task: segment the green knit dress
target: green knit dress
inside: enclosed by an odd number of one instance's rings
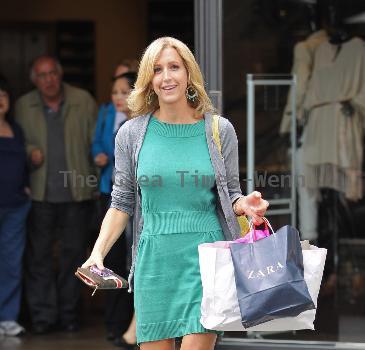
[[[142,197],[142,212],[144,223],[138,248],[134,281],[134,295],[137,326],[137,342],[140,343],[178,337],[195,333],[217,332],[205,329],[200,323],[200,308],[202,296],[202,289],[198,256],[198,244],[225,239],[216,212],[216,200],[214,175],[207,144],[204,119],[194,124],[172,124],[161,122],[152,115],[138,159],[137,175]]]

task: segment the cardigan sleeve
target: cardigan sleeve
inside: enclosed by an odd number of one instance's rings
[[[135,204],[135,177],[133,161],[133,153],[130,145],[128,141],[129,139],[129,124],[127,121],[119,130],[115,139],[115,179],[111,196],[111,208],[115,208],[124,212],[132,216],[134,212]]]
[[[240,186],[239,175],[239,169],[238,146],[238,141],[236,133],[234,128],[232,124],[226,119],[226,123],[224,129],[222,133],[222,154],[224,159],[224,163],[226,172],[226,178],[229,195],[231,203],[235,202],[238,198],[243,196]]]

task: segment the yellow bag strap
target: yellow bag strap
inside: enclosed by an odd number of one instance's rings
[[[220,116],[218,115],[213,115],[212,129],[213,135],[213,139],[215,143],[222,158],[223,160],[222,148],[219,131],[219,120]],[[246,217],[247,216],[241,215],[243,216],[237,217],[237,219],[241,229],[241,236],[243,237],[249,230],[249,223]]]
[[[242,238],[243,237],[248,233],[250,229],[250,225],[248,220],[246,216],[244,215],[241,216],[238,216],[237,219],[240,226],[241,232],[240,234]]]
[[[213,115],[212,129],[213,135],[213,139],[215,143],[222,158],[223,158],[222,152],[222,148],[219,131],[219,120],[220,116],[218,115]]]

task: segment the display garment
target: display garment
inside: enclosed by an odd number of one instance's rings
[[[216,196],[214,172],[210,158],[205,132],[205,119],[193,124],[173,124],[161,122],[152,115],[138,159],[137,175],[141,191],[144,225],[137,251],[135,278],[135,306],[137,325],[137,343],[179,337],[187,334],[213,332],[206,329],[200,324],[200,308],[202,296],[202,290],[198,254],[198,244],[225,239],[216,211]]]
[[[308,86],[308,82],[311,76],[316,48],[329,38],[324,30],[319,30],[308,37],[307,39],[296,44],[294,48],[294,52],[292,74],[296,76],[296,114],[298,121],[301,121],[303,117],[303,103]],[[290,132],[291,115],[291,95],[292,91],[290,88],[288,95],[287,101],[280,127],[280,133],[282,134]]]
[[[303,124],[303,102],[308,89],[308,85],[312,72],[316,48],[322,43],[328,39],[327,33],[322,29],[310,35],[306,40],[300,42],[295,45],[293,61],[292,74],[296,76],[296,117],[299,124]],[[304,177],[303,152],[299,146],[296,156],[296,162],[298,197],[298,204],[299,224],[301,239],[306,240],[314,240],[318,238],[317,225],[317,205],[318,195],[304,186],[302,180]],[[291,125],[291,108],[292,88],[290,88],[288,95],[287,101],[280,127],[280,134],[290,133]]]
[[[362,197],[362,182],[361,175],[363,152],[363,129],[365,113],[365,49],[364,42],[357,37],[341,44],[341,49],[327,41],[321,44],[316,50],[313,71],[304,103],[304,108],[309,111],[309,116],[303,136],[303,159],[305,167],[305,186],[312,191],[324,187],[343,192],[349,200],[356,200]],[[354,108],[353,116],[346,116],[342,111],[342,103],[347,100]]]
[[[306,240],[313,241],[318,239],[318,203],[320,196],[318,191],[309,190],[305,185],[304,169],[303,154],[303,148],[299,147],[297,150],[295,162],[297,178],[298,202],[298,206],[299,228],[300,236],[302,240]]]

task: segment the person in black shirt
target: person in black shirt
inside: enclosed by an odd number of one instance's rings
[[[0,162],[1,166],[0,179],[0,290],[0,335],[11,336],[18,336],[25,332],[24,328],[17,323],[20,305],[22,273],[22,260],[26,237],[26,219],[30,206],[28,182],[27,161],[23,136],[21,128],[12,120],[10,90],[6,80],[0,76]]]

